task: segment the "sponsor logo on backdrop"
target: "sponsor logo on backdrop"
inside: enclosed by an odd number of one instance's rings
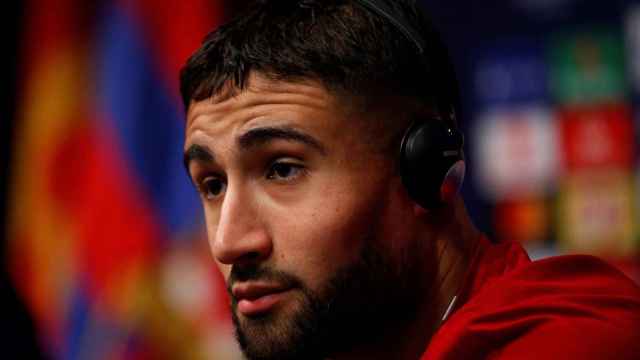
[[[633,164],[634,130],[630,109],[625,105],[612,105],[608,106],[595,106],[563,109],[559,113],[562,143],[563,165],[564,172],[573,172],[585,169],[604,168],[610,168],[631,169]]]
[[[485,49],[478,57],[474,73],[474,96],[477,108],[485,110],[495,107],[543,103],[548,97],[547,68],[543,48],[525,40],[521,40],[514,44],[501,44],[494,49]]]
[[[562,104],[587,104],[592,105],[606,103],[616,103],[626,98],[627,84],[624,61],[624,50],[621,38],[615,31],[590,31],[566,36],[559,36],[552,43],[549,54],[551,65],[551,86],[555,100]]]
[[[582,253],[589,253],[612,257],[633,256],[636,248],[633,215],[633,183],[631,173],[623,170],[602,170],[586,170],[566,177],[563,181],[559,204],[559,243],[564,251]]]
[[[557,130],[550,110],[543,107],[530,107],[532,108],[505,109],[488,112],[477,120],[473,135],[473,143],[476,147],[474,153],[477,157],[475,161],[478,171],[476,178],[479,182],[479,187],[490,200],[497,201],[517,197],[541,194],[554,184],[557,171],[558,161]]]

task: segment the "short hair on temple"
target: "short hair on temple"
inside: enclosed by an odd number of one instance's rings
[[[180,88],[185,110],[192,100],[200,101],[227,90],[243,90],[250,72],[254,71],[275,80],[294,81],[302,79],[317,79],[330,91],[339,92],[364,100],[365,104],[372,103],[381,96],[405,97],[433,107],[436,112],[457,110],[459,103],[457,81],[446,48],[426,17],[412,0],[382,0],[402,14],[405,21],[422,35],[425,45],[424,56],[420,56],[413,42],[386,19],[370,11],[354,0],[261,0],[253,3],[245,13],[207,35],[202,45],[189,59],[180,74]]]

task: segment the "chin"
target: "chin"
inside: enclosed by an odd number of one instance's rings
[[[236,332],[236,338],[248,360],[261,360],[274,359],[282,360],[305,359],[322,359],[323,355],[312,349],[308,336],[318,330],[313,327],[315,312],[312,310],[313,306],[305,295],[298,295],[288,299],[285,303],[280,304],[269,311],[251,316],[246,316],[240,313],[235,308],[232,314]]]

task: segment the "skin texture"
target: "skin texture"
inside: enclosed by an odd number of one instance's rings
[[[313,338],[336,345],[318,344],[300,351],[318,351],[313,346],[330,349],[332,358],[417,358],[424,349],[461,277],[466,263],[464,239],[473,236],[469,225],[455,219],[467,219],[460,202],[441,214],[428,214],[409,199],[394,168],[393,157],[380,151],[381,146],[363,135],[378,118],[352,110],[315,81],[293,82],[274,81],[253,73],[246,88],[233,96],[220,96],[192,103],[188,109],[185,148],[188,171],[202,198],[211,252],[229,287],[232,309],[241,344],[250,357],[265,358],[302,341],[295,333],[307,331],[316,334]],[[275,303],[257,312],[246,311],[236,291],[253,287],[286,290],[279,292]],[[326,301],[336,303],[337,315],[326,321],[313,321],[326,307]],[[352,343],[344,342],[344,336],[330,337],[341,328],[351,331]],[[324,333],[314,328],[332,328]]]

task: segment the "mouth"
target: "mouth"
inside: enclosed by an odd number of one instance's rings
[[[276,284],[250,282],[248,283],[239,283],[233,286],[232,290],[232,294],[237,303],[237,310],[243,315],[249,317],[255,317],[266,313],[271,310],[284,300],[287,295],[293,288],[287,287]]]

